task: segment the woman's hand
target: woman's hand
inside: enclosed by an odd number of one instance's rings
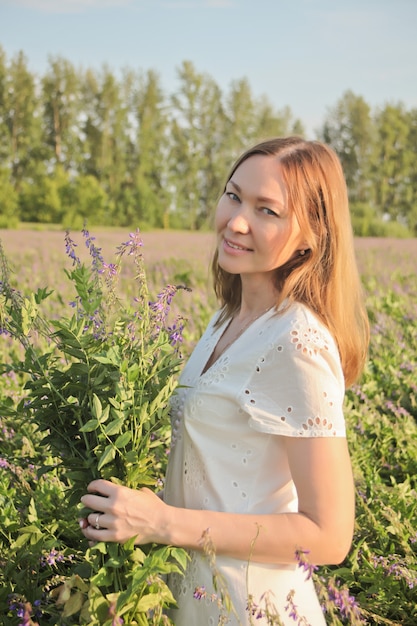
[[[157,495],[147,488],[136,490],[114,484],[105,480],[99,479],[91,482],[87,488],[89,493],[81,497],[81,503],[93,511],[88,516],[80,521],[80,526],[85,537],[91,541],[99,541],[123,543],[136,536],[135,544],[158,543],[167,543],[164,533],[165,525],[165,516],[170,508]]]

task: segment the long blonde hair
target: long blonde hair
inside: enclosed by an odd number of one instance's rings
[[[350,217],[346,185],[340,161],[334,151],[326,145],[317,141],[306,141],[297,137],[271,139],[258,144],[246,151],[233,166],[227,180],[231,178],[238,167],[253,155],[276,156],[287,188],[290,210],[294,211],[308,248],[305,254],[292,259],[275,271],[276,286],[280,295],[278,304],[286,300],[290,303],[296,301],[303,303],[313,311],[331,332],[338,346],[346,385],[352,385],[361,373],[366,359],[369,340],[369,326],[360,279],[355,257],[353,235]],[[231,317],[239,309],[241,297],[241,276],[227,273],[218,264],[217,250],[213,256],[212,268],[215,292],[223,309],[222,319]]]

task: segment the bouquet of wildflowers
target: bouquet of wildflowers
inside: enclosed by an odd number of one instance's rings
[[[157,488],[164,471],[169,432],[167,404],[176,384],[183,319],[177,318],[169,327],[168,316],[171,301],[178,287],[168,285],[153,302],[149,300],[139,232],[131,233],[129,240],[117,248],[115,263],[106,263],[88,231],[84,229],[83,234],[90,261],[88,265],[78,258],[74,241],[66,234],[66,251],[73,267],[65,272],[75,291],[70,314],[57,319],[46,319],[41,313],[42,303],[52,292],[44,288],[26,297],[12,288],[7,261],[2,253],[2,278],[0,293],[2,313],[1,328],[22,343],[24,357],[19,366],[26,379],[25,394],[16,410],[33,423],[41,435],[41,444],[55,462],[38,469],[41,474],[57,470],[66,487],[68,505],[74,507],[74,516],[80,516],[77,505],[89,482],[98,476],[134,488],[148,486]],[[84,566],[48,592],[49,601],[60,609],[62,624],[81,624],[100,625],[168,623],[162,609],[174,601],[163,579],[165,573],[182,570],[185,564],[185,553],[179,549],[155,546],[135,547],[132,541],[124,545],[98,543],[86,551]],[[127,304],[119,292],[119,278],[124,261],[133,263],[135,291],[133,301]]]

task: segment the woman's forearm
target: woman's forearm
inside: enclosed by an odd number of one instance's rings
[[[216,554],[225,555],[244,560],[250,559],[258,562],[271,563],[291,563],[296,561],[296,550],[307,551],[309,560],[315,564],[336,564],[343,560],[350,547],[353,529],[353,520],[333,528],[327,525],[321,526],[301,513],[286,513],[263,515],[236,514],[202,510],[193,510],[170,507],[166,517],[167,521],[162,535],[163,543],[196,550],[203,550],[205,542],[209,541],[213,544]]]
[[[354,485],[346,440],[342,438],[302,439],[288,438],[286,444],[290,466],[298,494],[298,512],[256,515],[225,513],[206,510],[192,510],[169,507],[164,522],[167,543],[200,550],[202,533],[208,529],[217,553],[244,559],[251,558],[256,561],[270,563],[289,563],[294,561],[296,549],[309,551],[309,559],[316,564],[336,564],[343,560],[351,545],[354,523]]]

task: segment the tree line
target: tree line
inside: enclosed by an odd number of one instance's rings
[[[289,106],[277,110],[265,96],[255,97],[246,78],[233,80],[224,92],[210,75],[199,72],[191,61],[184,61],[177,70],[177,87],[174,93],[166,95],[157,71],[125,68],[116,73],[105,64],[98,70],[78,68],[63,57],[49,57],[46,72],[40,76],[31,71],[23,51],[8,59],[0,46],[0,227],[15,227],[19,222],[57,224],[78,228],[83,224],[131,227],[202,229],[208,227],[228,168],[242,150],[258,140],[275,135],[295,134],[305,136],[303,122],[294,117]],[[316,130],[317,137],[333,146],[341,158],[349,189],[355,232],[359,235],[417,235],[417,109],[407,110],[402,103],[385,105],[373,111],[362,97],[347,91],[327,113],[321,128]]]

